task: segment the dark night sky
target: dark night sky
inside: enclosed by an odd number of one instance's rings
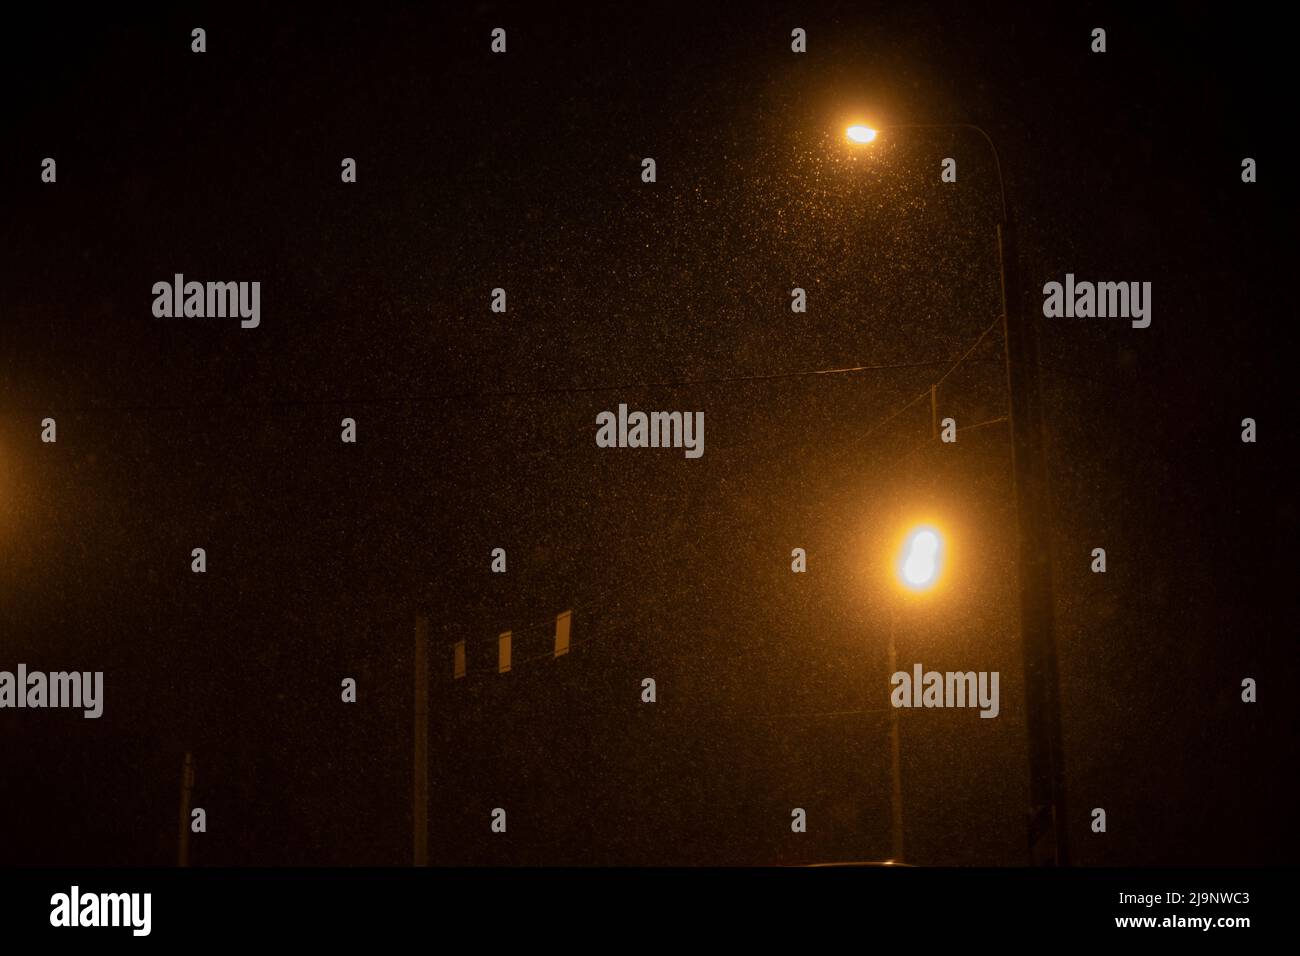
[[[1073,859],[1088,864],[1271,863],[1295,858],[1295,685],[1293,303],[1282,131],[1290,117],[1284,38],[1205,4],[1146,20],[1124,9],[789,3],[757,6],[327,8],[272,23],[266,13],[91,14],[35,20],[5,35],[4,255],[0,347],[0,668],[105,670],[106,716],[0,710],[0,863],[166,863],[174,859],[180,755],[193,749],[210,831],[194,843],[196,864],[405,863],[410,853],[412,619],[433,619],[431,858],[448,863],[792,863],[888,856],[888,750],[882,713],[887,696],[884,597],[873,583],[881,542],[909,514],[945,515],[958,542],[952,588],[899,622],[900,663],[1002,672],[1002,716],[915,710],[902,718],[908,850],[918,864],[1018,864],[1024,860],[1025,737],[1016,626],[1008,432],[996,424],[937,447],[924,403],[873,429],[944,372],[998,315],[995,176],[983,141],[964,133],[916,133],[853,153],[841,140],[844,122],[982,124],[998,143],[1019,235],[1022,308],[1038,317],[1046,280],[1152,281],[1153,321],[1038,319],[1047,427]],[[153,318],[150,286],[175,274],[262,283],[262,324]],[[618,406],[706,412],[706,454],[595,448],[595,414]],[[971,425],[1006,414],[998,328],[944,381],[939,410]],[[545,653],[555,612],[577,605],[574,654],[494,674],[494,635],[515,627],[517,660]],[[825,377],[653,387],[643,385],[861,365],[930,365]],[[471,676],[450,681],[451,641],[469,642]],[[488,833],[489,811],[509,810],[509,836]],[[1240,183],[1241,157],[1259,158],[1261,182]],[[789,833],[792,806],[809,809],[810,833]],[[1092,27],[1107,28],[1110,53],[1087,52]],[[341,417],[358,419],[359,444],[339,443]],[[1089,833],[1088,810],[1107,808],[1109,833]],[[509,574],[488,573],[491,548],[508,551]],[[340,679],[358,679],[360,703],[339,702]],[[508,29],[509,53],[488,52],[492,27]],[[487,311],[494,286],[509,290],[508,314]],[[789,573],[794,546],[809,550],[809,574]],[[790,313],[793,286],[809,289],[809,313]],[[189,53],[191,27],[207,28],[208,53]],[[1260,703],[1239,702],[1244,676],[1259,680]],[[658,680],[660,703],[638,703],[645,676]],[[43,156],[57,158],[58,184],[38,181]],[[937,181],[945,156],[958,159],[958,184]],[[1093,547],[1107,548],[1108,574],[1088,572]],[[793,27],[808,30],[809,53],[788,52]],[[44,416],[58,419],[58,444],[38,441]],[[358,159],[358,183],[339,182],[342,157]],[[1258,444],[1238,441],[1245,416],[1259,420]],[[657,158],[658,183],[640,182],[641,157]],[[210,570],[191,575],[189,550],[202,545]]]

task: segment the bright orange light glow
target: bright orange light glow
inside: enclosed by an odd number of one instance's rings
[[[942,535],[934,526],[924,525],[913,528],[908,532],[897,569],[900,582],[907,588],[916,592],[930,590],[937,582],[941,573],[944,554],[944,543]]]
[[[877,131],[869,127],[858,125],[848,127],[846,134],[850,140],[860,143],[869,143],[875,140],[877,136]]]

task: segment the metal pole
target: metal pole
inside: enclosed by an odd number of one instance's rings
[[[1016,507],[1018,596],[1024,674],[1030,784],[1028,831],[1030,863],[1037,865],[1067,865],[1067,815],[1060,710],[1058,665],[1054,631],[1046,459],[1037,371],[1037,343],[1033,326],[1020,314],[1013,229],[1000,157],[996,145],[986,131],[974,124],[910,124],[888,127],[895,129],[967,129],[980,135],[991,150],[998,181],[1001,221],[996,231],[1009,402],[1008,415],[1012,444],[1013,493]]]
[[[895,863],[903,863],[904,857],[901,776],[901,750],[898,708],[892,706],[891,700],[890,713],[891,776],[891,816],[892,858]],[[895,611],[891,601],[889,608],[888,670],[891,678],[897,671],[895,632]]]
[[[1014,264],[1011,223],[1003,221],[997,232],[1009,401],[1008,415],[1012,441],[1012,467],[1017,519],[1017,561],[1030,777],[1030,801],[1028,827],[1029,856],[1032,865],[1066,865],[1068,861],[1064,769],[1061,737],[1058,664],[1054,633],[1051,552],[1047,507],[1047,481],[1040,396],[1038,391],[1036,341],[1032,327],[1022,319],[1015,297]]]

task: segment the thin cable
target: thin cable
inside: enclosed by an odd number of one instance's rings
[[[974,352],[1001,321],[1000,317],[993,321],[951,365],[942,376],[912,399],[869,430],[866,434],[860,437],[858,441],[864,441],[930,393],[950,377]],[[623,604],[632,585],[630,581],[621,593],[615,592],[613,602],[608,605],[611,611],[623,610]],[[549,626],[555,619],[549,619],[532,625],[511,629],[513,650],[513,638],[515,634]],[[1008,420],[1004,417],[981,422],[958,430],[958,432],[971,430]],[[897,459],[896,463],[905,461],[927,444],[933,440],[932,436]],[[521,659],[517,662],[523,664],[554,656],[552,651]],[[488,636],[474,639],[476,643],[485,645],[492,640],[499,640],[500,633],[495,638]],[[592,599],[583,605],[575,605],[574,612],[582,607],[588,607],[606,599]],[[832,548],[821,553],[834,555],[840,553],[841,549]],[[570,642],[571,653],[578,642]],[[687,589],[683,587],[673,592],[673,595]],[[743,651],[738,657],[753,652]],[[465,640],[467,651],[470,642]],[[729,656],[723,660],[731,660],[733,656]],[[467,667],[466,678],[470,674]],[[485,673],[495,672],[484,670]]]
[[[816,713],[759,714],[734,714],[716,713],[709,716],[727,719],[747,719],[766,720],[816,718],[869,715],[889,713],[889,708],[883,709],[873,709],[851,710]]]
[[[1004,423],[1009,420],[1007,415],[970,425],[956,428],[955,433],[960,434],[996,424]],[[895,465],[906,461],[918,452],[934,444],[937,440],[936,436],[929,436],[916,445],[909,451],[895,461]]]
[[[985,329],[972,345],[953,365],[940,379],[933,384],[932,388],[938,388],[978,347],[993,329],[1001,323],[1002,319],[998,317]]]
[[[1001,321],[1001,316],[988,325],[974,341],[949,367],[940,377],[899,408],[858,438],[858,442],[864,441],[936,389],[954,373],[975,351]],[[631,585],[629,581],[621,594],[615,591],[613,603],[608,605],[611,611],[621,611]],[[550,625],[554,618],[512,629],[512,652],[514,635]],[[518,663],[523,664],[555,656],[552,650],[547,652],[520,659]],[[1005,421],[1005,417],[981,422],[957,431],[966,431]],[[824,370],[816,372],[795,374],[835,374],[839,372],[863,370],[865,366],[852,369]],[[926,444],[934,439],[929,438],[896,460],[904,461]],[[602,597],[572,607],[573,612],[583,607],[588,607],[606,599]],[[474,642],[486,645],[490,640],[499,640],[499,633],[495,638],[486,636],[481,639],[476,638]],[[570,641],[570,651],[580,643],[589,643],[595,638],[589,638],[582,642]],[[743,651],[737,655],[730,655],[723,661],[730,661],[735,657],[744,656],[753,651]],[[833,548],[820,553],[838,554],[840,550]],[[941,363],[918,363],[924,367]],[[483,669],[483,673],[495,673],[495,670]],[[676,594],[687,589],[683,587],[672,593]],[[466,678],[471,673],[467,667]],[[470,643],[466,639],[467,651]],[[480,673],[477,669],[472,673]]]
[[[1001,323],[1001,316],[992,322],[979,336],[975,341],[949,368],[938,380],[928,385],[914,397],[853,441],[846,445],[844,453],[857,448],[860,443],[867,440],[918,402],[925,398],[957,370],[984,340],[992,330]],[[842,456],[831,457],[829,464],[837,464]]]
[[[54,410],[73,414],[98,412],[220,410],[339,406],[360,406],[386,404],[402,405],[454,401],[485,401],[554,395],[579,394],[658,388],[679,388],[769,381],[810,377],[824,377],[864,372],[924,368],[943,364],[943,359],[918,362],[869,365],[696,379],[631,382],[617,384],[489,391],[467,391],[430,395],[326,399],[281,399],[253,402],[146,404],[99,405],[68,407],[54,402],[41,407],[12,407],[0,409],[0,414],[18,413],[33,414]]]

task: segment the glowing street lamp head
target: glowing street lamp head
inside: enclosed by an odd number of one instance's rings
[[[902,583],[908,588],[914,591],[924,591],[934,586],[939,576],[942,554],[942,538],[933,527],[924,526],[915,529],[908,534],[899,566],[899,573]]]
[[[864,126],[856,125],[848,127],[846,134],[849,139],[858,143],[869,143],[874,141],[877,136],[877,130]]]

